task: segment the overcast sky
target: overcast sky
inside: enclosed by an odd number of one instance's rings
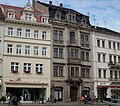
[[[63,6],[66,8],[70,8],[75,10],[83,14],[88,15],[89,15],[90,19],[90,22],[93,26],[95,21],[95,23],[95,25],[102,27],[106,27],[107,28],[115,31],[120,32],[120,0],[50,0],[52,1],[54,5],[60,5],[58,4],[63,3]],[[21,7],[25,6],[28,0],[0,0],[0,4],[6,4],[18,6],[23,6]],[[39,0],[39,1],[47,3],[49,3],[49,0]],[[33,1],[31,0],[30,0],[31,2]],[[95,20],[94,22],[93,20],[95,19]]]

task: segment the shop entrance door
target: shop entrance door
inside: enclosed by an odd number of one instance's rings
[[[71,101],[77,101],[77,87],[75,86],[71,86],[70,89],[70,95]]]

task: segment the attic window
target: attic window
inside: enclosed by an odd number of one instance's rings
[[[44,17],[42,19],[42,23],[48,23],[48,18]]]
[[[8,12],[8,18],[14,19],[15,17],[15,13],[11,12]]]
[[[32,14],[30,14],[26,13],[25,16],[25,20],[26,20],[30,21],[32,18]]]

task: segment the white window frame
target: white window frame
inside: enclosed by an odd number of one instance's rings
[[[13,51],[13,45],[12,44],[8,44],[7,47],[7,53],[12,53]]]
[[[46,56],[47,52],[47,48],[46,47],[42,47],[42,56]]]
[[[39,47],[35,46],[34,47],[34,55],[38,55],[38,51]]]
[[[46,40],[47,36],[47,31],[42,31],[42,39]]]
[[[43,65],[44,64],[36,64],[36,73],[41,74],[43,74],[43,68],[44,70]]]
[[[11,62],[11,71],[14,72],[18,72],[19,68],[19,63],[17,62]]]
[[[30,31],[30,29],[26,29],[26,38],[30,38],[31,29]]]
[[[29,21],[32,20],[32,14],[26,13],[25,16],[25,20]]]
[[[8,27],[8,34],[9,36],[13,36],[13,27]]]
[[[31,71],[31,63],[24,63],[24,72],[26,73],[30,73]]]
[[[30,53],[30,46],[25,46],[25,54],[29,55]]]
[[[16,54],[21,54],[22,50],[22,45],[16,45]]]
[[[38,35],[39,31],[38,30],[34,30],[34,38],[37,39],[38,39],[38,37],[39,33]]]
[[[22,28],[17,28],[17,36],[20,37],[22,36]]]

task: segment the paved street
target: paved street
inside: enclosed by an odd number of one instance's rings
[[[20,106],[108,106],[104,103],[98,103],[94,104],[96,103],[83,104],[75,102],[73,103],[48,103],[44,104],[34,103],[21,103]],[[6,104],[0,104],[0,106],[9,106]]]

